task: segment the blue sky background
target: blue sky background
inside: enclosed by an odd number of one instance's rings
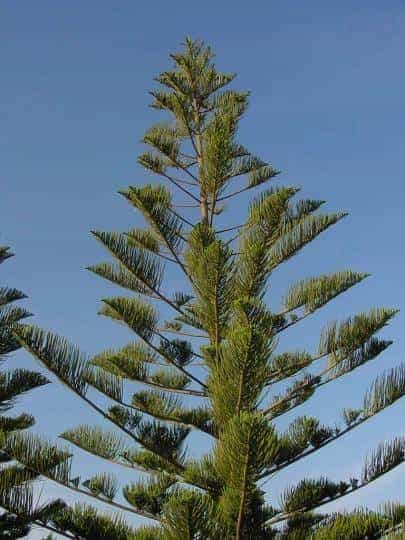
[[[89,233],[90,228],[124,230],[140,221],[116,192],[119,188],[151,180],[135,162],[144,130],[163,117],[147,107],[153,77],[168,66],[168,53],[176,49],[186,34],[206,40],[215,49],[219,67],[239,73],[235,86],[252,91],[251,106],[241,128],[240,141],[283,172],[279,182],[303,186],[303,196],[326,199],[330,210],[349,210],[349,217],[274,274],[267,298],[274,307],[289,284],[303,277],[348,268],[372,272],[372,277],[285,337],[281,349],[306,348],[313,351],[324,323],[379,304],[405,309],[404,274],[405,72],[402,65],[405,52],[405,6],[401,0],[324,2],[319,0],[250,2],[156,2],[73,0],[67,2],[2,0],[0,10],[2,84],[0,88],[0,243],[11,245],[18,256],[1,267],[1,282],[22,288],[29,295],[28,306],[35,314],[35,323],[63,334],[90,354],[129,341],[129,333],[96,315],[100,297],[121,293],[90,274],[83,267],[107,259]],[[329,473],[334,480],[358,474],[365,453],[382,440],[404,432],[404,402],[398,403],[337,443],[292,467],[268,487],[275,502],[281,487],[306,475]],[[318,392],[320,397],[298,411],[315,415],[333,424],[343,407],[359,405],[368,382],[384,367],[389,368],[403,360],[405,347],[404,316],[402,312],[383,334],[397,341],[380,359]],[[19,405],[38,417],[37,431],[55,436],[63,430],[83,422],[101,422],[57,383],[29,394]],[[404,500],[401,482],[405,470],[400,468],[362,491],[339,502],[339,509],[362,504],[374,507],[388,498]],[[78,471],[102,470],[105,465],[78,452]],[[237,223],[247,204],[241,201],[230,206],[225,219]],[[27,354],[18,352],[9,364],[33,366]],[[59,489],[45,485],[44,496],[53,496]],[[170,287],[181,287],[181,280],[171,276]],[[43,534],[34,530],[29,538],[42,538]]]

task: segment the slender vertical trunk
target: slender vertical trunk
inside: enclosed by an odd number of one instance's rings
[[[241,498],[240,502],[237,522],[236,527],[236,533],[235,540],[242,540],[242,531],[244,520],[245,508],[246,500],[247,478],[249,458],[249,454],[247,453],[243,469],[243,478]],[[248,447],[249,445],[250,438],[249,436]]]
[[[209,224],[209,215],[208,202],[206,196],[201,189],[200,194],[200,206],[201,222]],[[198,167],[198,177],[200,181],[202,161],[202,149],[201,136],[199,133],[196,137],[196,144],[198,153],[197,157]]]
[[[208,205],[206,197],[202,194],[200,196],[200,207],[201,217],[201,221],[208,224]]]
[[[206,195],[200,190],[200,208],[201,222],[209,224],[209,214],[208,203]],[[200,182],[202,160],[202,146],[201,135],[199,132],[198,127],[197,129],[195,142],[196,142],[197,155],[198,173],[198,178]],[[194,98],[193,103],[195,112],[194,116],[196,126],[199,126],[200,116],[199,108],[198,107],[197,102]]]

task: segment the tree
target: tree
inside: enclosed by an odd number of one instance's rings
[[[19,538],[24,537],[29,533],[32,522],[45,527],[53,512],[57,512],[64,508],[62,501],[58,500],[42,505],[35,504],[32,489],[30,482],[38,476],[36,472],[17,463],[13,463],[13,454],[7,451],[10,445],[17,445],[20,438],[19,432],[31,427],[35,421],[33,416],[25,413],[15,416],[10,416],[3,414],[10,410],[19,396],[35,388],[45,385],[49,382],[42,374],[23,369],[16,369],[12,371],[0,371],[0,462],[7,465],[0,468],[0,506],[6,511],[0,515],[0,538]],[[13,326],[30,315],[24,308],[15,305],[15,302],[26,298],[22,292],[14,288],[0,287],[0,362],[4,361],[8,355],[18,349],[19,345],[12,332]],[[8,248],[0,246],[0,264],[13,255]]]
[[[377,512],[363,510],[348,514],[320,514],[319,507],[363,488],[401,463],[404,458],[404,438],[381,444],[367,460],[359,477],[336,481],[323,476],[286,487],[279,501],[269,499],[260,486],[280,471],[331,444],[343,444],[345,434],[357,428],[403,396],[405,388],[405,366],[382,373],[371,385],[359,407],[343,409],[341,425],[324,425],[315,417],[297,416],[283,433],[277,430],[273,420],[316,397],[319,388],[353,372],[357,373],[392,343],[375,335],[389,323],[397,310],[381,307],[327,325],[321,334],[317,353],[295,350],[277,353],[277,338],[367,277],[365,273],[346,270],[301,280],[286,292],[280,310],[273,313],[265,303],[267,286],[274,271],[322,233],[346,217],[344,213],[319,213],[323,200],[297,199],[297,187],[267,187],[278,171],[237,142],[238,125],[248,106],[248,93],[228,88],[236,75],[217,71],[210,47],[187,38],[183,52],[171,55],[173,67],[156,78],[160,88],[151,91],[153,109],[170,113],[170,121],[152,126],[142,140],[150,148],[138,158],[140,165],[164,182],[130,187],[120,193],[144,217],[147,228],[135,228],[125,233],[93,231],[95,237],[113,257],[113,261],[94,265],[88,270],[129,291],[132,295],[104,298],[101,314],[127,326],[138,338],[122,348],[107,350],[90,359],[59,336],[30,325],[20,325],[16,330],[19,341],[82,400],[112,426],[108,431],[84,424],[61,435],[68,442],[107,461],[108,472],[84,480],[65,470],[64,475],[44,474],[79,493],[157,522],[124,534],[119,538],[154,539],[218,539],[381,538],[385,531],[394,529],[404,520],[404,506],[391,504]],[[111,463],[150,475],[123,487],[124,504],[117,499],[117,483],[109,471]],[[223,220],[225,205],[254,191],[245,220],[232,225]],[[193,430],[206,438],[210,449],[199,459],[184,446]],[[109,398],[111,405],[107,410],[99,405],[90,388]],[[99,538],[82,519],[81,537]],[[179,272],[184,287],[178,292],[172,288],[174,272]],[[16,458],[27,465],[35,456],[22,452]],[[127,399],[128,381],[141,387]]]

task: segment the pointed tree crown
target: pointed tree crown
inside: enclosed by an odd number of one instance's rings
[[[405,373],[403,365],[381,374],[354,409],[342,403],[342,422],[324,426],[317,418],[299,414],[300,405],[316,399],[319,388],[348,375],[379,356],[392,342],[376,336],[395,315],[396,309],[380,307],[326,325],[320,334],[318,347],[311,353],[293,346],[288,351],[278,351],[278,337],[362,281],[369,274],[345,269],[301,280],[284,293],[281,307],[273,312],[266,303],[268,285],[275,270],[347,215],[343,212],[322,213],[322,200],[298,198],[299,188],[270,185],[279,171],[249,151],[238,139],[239,123],[247,108],[249,93],[230,88],[236,74],[218,72],[211,49],[202,42],[187,39],[181,52],[171,55],[172,68],[157,77],[158,88],[151,92],[153,109],[166,113],[168,120],[152,126],[142,138],[147,148],[137,161],[158,180],[145,186],[133,185],[120,192],[143,217],[147,226],[124,232],[92,231],[113,259],[88,268],[128,292],[102,300],[101,314],[127,326],[136,338],[125,346],[102,352],[89,359],[61,338],[30,325],[17,328],[18,338],[40,361],[111,425],[108,431],[86,424],[61,434],[66,441],[119,466],[148,473],[151,478],[132,481],[122,489],[125,502],[119,502],[115,480],[105,473],[92,478],[57,477],[60,483],[116,507],[156,521],[156,526],[139,529],[130,538],[194,539],[361,538],[379,534],[403,520],[403,506],[386,508],[382,512],[329,515],[316,512],[319,507],[364,487],[403,461],[405,444],[403,437],[383,444],[371,455],[359,477],[333,481],[324,475],[288,486],[277,500],[260,487],[285,468],[332,443],[342,444],[344,435],[358,427],[405,394]],[[242,206],[233,215],[241,215],[236,223],[228,223],[224,211],[244,192],[253,192],[245,217]],[[186,444],[193,429],[207,438],[207,452],[198,459]],[[274,420],[290,411],[299,413],[283,432],[275,428]],[[180,291],[165,279],[168,267],[178,271]],[[94,388],[112,402],[106,411],[88,389]],[[350,536],[353,530],[361,531],[362,536]],[[79,518],[69,524],[78,528]]]

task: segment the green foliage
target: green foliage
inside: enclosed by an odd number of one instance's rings
[[[156,364],[156,355],[141,344],[131,344],[120,350],[107,350],[97,355],[92,359],[91,363],[98,366],[104,370],[120,377],[135,381],[146,381],[149,371],[149,364]]]
[[[86,538],[86,540],[143,540],[148,538],[147,536],[143,537],[138,535],[132,528],[127,525],[122,517],[98,513],[95,508],[87,505],[78,504],[71,508],[67,508],[55,516],[54,521],[56,526],[63,531],[69,531],[73,533],[75,538]]]
[[[363,401],[363,408],[366,415],[371,415],[375,414],[389,405],[393,403],[404,395],[405,391],[405,365],[403,364],[379,376],[374,382],[366,394]]]
[[[334,298],[347,290],[370,275],[365,273],[354,272],[349,270],[340,272],[330,275],[326,275],[315,278],[309,278],[302,280],[297,284],[291,287],[283,301],[283,309],[290,311],[302,308],[305,313],[312,312],[321,307]]]
[[[137,412],[134,412],[127,407],[123,407],[119,405],[116,405],[109,408],[109,417],[114,420],[115,423],[125,429],[127,434],[134,431],[137,427],[141,419],[141,415]]]
[[[254,199],[250,206],[247,222],[240,238],[240,254],[236,263],[237,269],[236,287],[238,297],[248,297],[261,296],[265,289],[266,281],[271,271],[271,263],[270,248],[280,236],[282,228],[282,220],[288,211],[290,199],[298,192],[297,188],[285,188],[271,189]]]
[[[178,373],[174,370],[169,371],[165,370],[159,370],[154,373],[150,376],[150,380],[158,385],[172,389],[183,389],[190,383],[190,379],[186,376]]]
[[[129,244],[126,236],[121,234],[93,231],[93,235],[100,241],[113,256],[117,258],[123,267],[131,274],[131,278],[137,280],[140,284],[141,291],[149,291],[152,293],[159,289],[162,281],[162,268],[159,262],[153,254],[146,253],[145,250],[140,250]],[[109,279],[107,274],[101,277]],[[100,266],[96,273],[100,274]]]
[[[20,325],[13,330],[22,346],[34,355],[39,361],[59,378],[64,383],[73,389],[79,394],[85,394],[88,385],[87,380],[88,365],[87,358],[82,354],[78,348],[71,345],[67,340],[49,332],[47,332],[35,326]]]
[[[50,382],[44,375],[24,369],[19,368],[12,371],[0,371],[0,462],[8,465],[2,465],[0,472],[0,507],[5,510],[0,516],[0,538],[21,538],[26,536],[30,531],[32,523],[40,521],[46,524],[53,514],[61,509],[64,505],[60,500],[52,501],[43,506],[34,500],[31,483],[37,478],[40,471],[12,462],[18,453],[29,453],[26,442],[31,438],[18,433],[29,428],[36,422],[31,414],[22,413],[17,416],[3,416],[3,413],[10,411],[19,397],[33,389],[46,385]],[[20,345],[14,331],[24,318],[30,315],[25,309],[14,304],[27,296],[17,289],[8,287],[0,287],[0,360],[4,360],[8,354],[18,349]],[[55,455],[53,460],[42,457],[41,465],[55,471],[60,466]],[[8,248],[0,247],[0,264],[12,255]]]
[[[83,425],[71,430],[69,430],[61,434],[60,437],[79,447],[100,457],[110,460],[119,460],[121,456],[125,454],[126,446],[122,438],[117,437],[116,433],[112,431],[107,432],[93,426]]]
[[[166,540],[176,540],[180,538],[220,538],[221,530],[225,527],[218,527],[215,523],[215,515],[212,502],[208,497],[190,490],[183,489],[174,491],[164,508],[163,527],[163,538]]]
[[[390,536],[386,536],[386,531],[388,531],[404,522],[404,505],[388,505],[380,510],[380,512],[358,509],[351,513],[339,513],[333,514],[321,523],[314,535],[314,540],[339,540],[342,538],[349,540],[361,540],[367,538],[390,538]]]
[[[0,306],[3,306],[19,300],[25,299],[26,295],[17,289],[13,288],[5,287],[0,287]]]
[[[218,347],[220,339],[224,332],[229,314],[230,306],[232,302],[232,273],[231,250],[223,242],[216,240],[214,232],[205,225],[198,225],[193,230],[188,239],[188,249],[185,256],[186,265],[192,281],[197,298],[193,305],[193,314],[199,321],[200,327],[206,331],[214,344]]]
[[[35,422],[34,416],[23,413],[16,417],[10,417],[0,416],[0,432],[9,432],[17,430],[26,429],[33,426]]]
[[[328,370],[330,374],[328,378],[332,379],[350,372],[376,357],[393,343],[392,341],[382,340],[372,338],[364,344],[359,349],[352,353],[347,352],[348,356],[343,356],[344,352],[342,350],[339,356],[335,355],[331,355],[329,358],[329,365]]]
[[[0,411],[4,411],[10,409],[15,402],[15,400],[18,396],[35,388],[45,385],[49,383],[48,379],[41,374],[22,369],[15,369],[17,370],[0,373]]]
[[[71,465],[71,454],[64,450],[59,449],[55,446],[30,433],[23,433],[15,432],[7,436],[3,447],[3,451],[17,461],[36,473],[45,475],[63,483],[67,482],[69,478]]]
[[[273,462],[278,450],[278,441],[273,427],[258,413],[243,411],[236,415],[228,423],[216,447],[215,466],[225,486],[222,493],[220,504],[227,521],[235,523],[251,512],[255,505],[257,493],[256,482],[261,472]]]
[[[300,482],[297,486],[288,488],[284,491],[281,497],[281,502],[282,510],[287,513],[305,509],[310,509],[316,506],[325,499],[332,499],[339,493],[340,485],[330,481],[326,478],[323,477],[317,480],[305,479]],[[345,491],[348,488],[344,485],[341,489]]]
[[[165,339],[161,339],[159,349],[158,351],[163,358],[170,363],[174,363],[182,367],[188,365],[192,360],[193,353],[191,347],[190,343],[184,340],[175,339],[171,340]]]
[[[176,253],[181,246],[183,226],[181,221],[171,210],[171,195],[168,189],[162,185],[154,186],[148,185],[141,188],[132,186],[126,191],[121,192],[128,201],[137,209],[142,212],[143,216],[151,227],[151,231],[141,236],[137,233],[131,232],[129,237],[143,247],[146,242],[148,250],[158,252],[159,243],[164,245],[171,253]],[[143,240],[143,246],[138,240]]]
[[[194,427],[208,433],[213,434],[213,429],[211,418],[211,412],[207,407],[203,406],[195,408],[187,408],[182,405],[182,400],[178,397],[155,391],[141,391],[134,394],[132,398],[132,405],[142,411],[159,419],[181,424],[187,427]]]
[[[159,253],[160,246],[159,244],[159,240],[153,232],[146,230],[134,228],[127,232],[126,235],[130,244],[146,250],[150,251],[154,253]]]
[[[310,446],[317,448],[325,441],[331,437],[336,433],[336,429],[321,425],[318,419],[311,417],[297,417],[289,426],[285,433],[280,438],[280,443],[276,463],[280,464],[290,460],[297,456]]]
[[[217,497],[221,492],[224,486],[223,480],[221,478],[215,464],[215,457],[214,452],[201,457],[200,459],[188,461],[185,468],[183,475],[184,480],[192,485],[196,485],[206,490]]]
[[[179,468],[176,463],[170,463],[165,459],[160,457],[151,451],[147,450],[134,450],[132,449],[123,454],[127,462],[136,468],[152,473],[161,472],[166,472],[170,474],[174,474],[178,472]]]
[[[167,426],[160,422],[156,421],[143,421],[139,426],[138,433],[144,447],[154,452],[170,463],[177,463],[183,461],[183,454],[182,450],[185,439],[189,433],[189,429],[179,426]]]
[[[361,313],[339,324],[335,322],[330,324],[323,332],[320,341],[318,351],[321,354],[328,354],[332,355],[331,362],[339,361],[342,356],[346,356],[352,353],[362,346],[377,332],[382,329],[397,312],[395,309],[378,308],[372,310],[368,313]]]
[[[160,475],[148,480],[147,482],[141,481],[126,486],[123,493],[126,500],[135,507],[153,514],[157,515],[162,512],[163,507],[170,497],[169,489],[176,483],[176,479],[166,474],[164,475]]]
[[[400,464],[405,460],[405,437],[399,437],[390,442],[382,443],[370,457],[365,462],[362,478],[363,483],[368,483]]]
[[[325,326],[316,354],[289,346],[279,353],[277,337],[365,279],[368,274],[346,270],[304,279],[288,288],[277,313],[266,305],[273,272],[347,215],[341,212],[321,213],[322,199],[296,199],[299,188],[267,185],[279,172],[238,142],[239,122],[247,109],[249,93],[228,88],[236,75],[220,72],[213,61],[213,53],[204,43],[187,38],[182,51],[171,55],[173,66],[156,78],[157,87],[151,92],[153,109],[169,114],[170,119],[150,127],[142,139],[147,148],[137,161],[159,180],[143,186],[131,186],[119,192],[147,224],[124,232],[92,232],[112,256],[112,261],[89,266],[89,270],[135,295],[103,299],[100,313],[126,326],[139,340],[98,354],[90,359],[57,335],[21,323],[27,312],[9,308],[7,303],[22,298],[14,289],[0,289],[0,336],[7,322],[5,351],[21,344],[107,422],[110,427],[81,426],[65,431],[61,437],[76,446],[111,463],[151,475],[132,479],[121,490],[128,506],[119,501],[120,493],[108,465],[90,479],[72,478],[70,455],[33,437],[5,436],[8,451],[24,468],[9,472],[17,483],[26,474],[41,474],[110,506],[154,520],[157,524],[132,530],[119,518],[100,514],[90,506],[67,508],[53,518],[54,527],[76,538],[131,540],[260,540],[350,539],[381,538],[387,531],[396,532],[404,518],[403,506],[393,506],[376,512],[362,511],[329,515],[318,513],[317,508],[366,486],[401,463],[404,458],[404,439],[382,444],[366,461],[362,476],[336,482],[321,473],[319,479],[297,478],[296,484],[283,490],[279,508],[274,507],[276,496],[267,481],[287,467],[333,443],[342,444],[343,436],[402,397],[405,390],[404,366],[396,367],[375,378],[358,409],[344,405],[342,425],[321,423],[314,415],[293,416],[283,432],[270,422],[310,400],[314,411],[319,388],[352,373],[382,353],[392,342],[375,336],[390,322],[397,310],[379,307]],[[226,222],[226,209],[236,196],[254,188],[258,192],[235,224]],[[0,387],[12,389],[2,402],[8,407],[19,392],[41,383],[22,373],[20,379],[0,379]],[[30,416],[1,420],[4,432],[31,425]],[[203,456],[193,452],[207,435],[212,446]],[[193,444],[188,446],[190,432],[197,430]],[[177,209],[187,207],[186,216]]]
[[[123,390],[122,379],[115,374],[105,370],[96,367],[92,369],[90,367],[87,371],[86,376],[88,384],[92,386],[104,394],[116,401],[122,401],[123,397]]]
[[[32,490],[29,486],[25,485],[5,486],[0,479],[0,506],[7,510],[7,513],[3,513],[0,517],[0,538],[21,538],[25,537],[29,534],[32,523],[44,525],[49,523],[53,523],[53,519],[65,509],[65,504],[59,499],[53,501],[49,503],[42,505],[36,503]]]
[[[347,408],[343,410],[342,415],[345,422],[347,426],[349,426],[353,424],[359,417],[362,413],[362,409],[355,409]]]
[[[285,352],[272,357],[271,362],[270,380],[281,380],[288,376],[291,376],[312,363],[313,359],[311,355],[304,351],[298,351],[294,352]]]
[[[157,322],[157,315],[152,306],[136,298],[128,298],[123,297],[119,298],[103,299],[104,307],[100,310],[100,314],[104,315],[116,320],[124,323],[136,333],[141,338],[146,342],[149,342],[153,336]]]
[[[19,344],[15,339],[11,331],[12,325],[30,315],[24,308],[15,305],[15,303],[27,297],[20,291],[18,289],[6,287],[0,287],[0,360],[4,359],[3,355],[10,353],[19,348]],[[9,258],[13,256],[8,247],[0,246],[0,264]]]
[[[87,269],[97,275],[111,282],[131,291],[144,294],[149,294],[149,289],[144,285],[125,268],[122,264],[104,263],[100,263],[89,267]]]
[[[212,396],[213,416],[214,420],[218,426],[225,426],[230,419],[241,411],[252,411],[256,409],[258,400],[269,372],[268,361],[272,350],[269,330],[266,326],[267,320],[250,320],[250,312],[253,306],[248,303],[239,303],[236,307],[234,316],[225,340],[220,347],[218,360],[213,362],[208,384],[210,395]]]
[[[330,214],[307,216],[296,224],[288,224],[283,231],[283,235],[276,241],[270,252],[270,267],[273,269],[296,254],[306,245],[313,240],[320,234],[346,216],[348,214],[342,213]]]
[[[98,496],[102,495],[108,500],[112,501],[117,493],[117,480],[112,476],[104,473],[95,476],[83,482],[83,485],[88,488],[90,492]]]

